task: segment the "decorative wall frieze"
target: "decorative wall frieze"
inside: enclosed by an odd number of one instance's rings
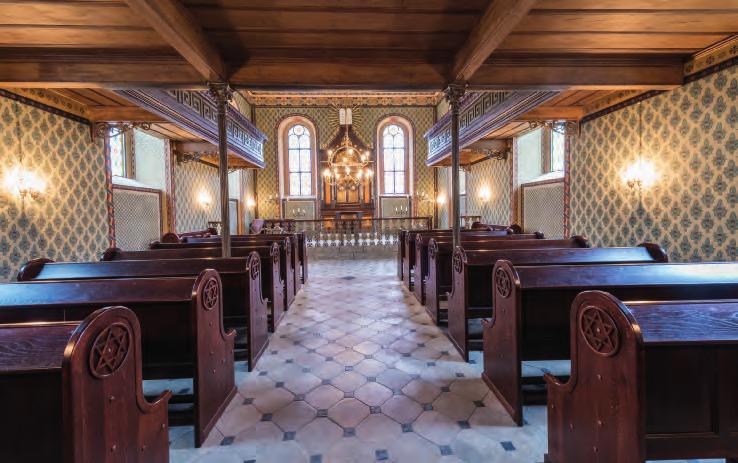
[[[468,93],[462,98],[459,122],[459,129],[460,147],[465,147],[524,113],[557,95],[557,92],[543,91],[534,92],[504,91]],[[444,117],[437,122],[425,135],[429,145],[428,156],[426,164],[430,166],[436,164],[450,154],[451,146],[451,116],[448,112]]]
[[[691,76],[706,71],[710,72],[713,67],[723,63],[734,62],[738,57],[738,35],[734,35],[714,45],[694,54],[690,59],[685,62],[684,69],[685,76]],[[727,67],[732,64],[726,64]],[[711,71],[714,73],[717,69]],[[700,76],[694,77],[699,78]]]
[[[249,104],[262,107],[313,107],[334,106],[343,107],[366,106],[435,106],[439,103],[443,96],[441,92],[358,92],[354,93],[350,92],[311,91],[301,92],[289,92],[249,91],[244,93]]]
[[[64,117],[71,120],[85,124],[91,124],[84,109],[80,106],[69,106],[64,103],[61,98],[57,100],[53,98],[51,94],[41,89],[27,89],[13,88],[12,91],[0,89],[0,96],[40,109],[49,113]]]
[[[115,92],[127,98],[144,108],[176,124],[202,139],[217,145],[218,141],[217,109],[215,101],[207,92],[190,90],[138,89],[140,90],[119,90]],[[243,115],[235,108],[228,104],[227,108],[227,119],[228,151],[256,167],[263,168],[265,164],[263,150],[263,146],[267,136],[260,131]]]

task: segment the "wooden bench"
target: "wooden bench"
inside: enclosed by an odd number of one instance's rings
[[[0,462],[72,462],[89,463],[115,461],[138,462],[168,462],[169,456],[167,406],[172,392],[166,391],[149,404],[142,394],[140,328],[135,315],[124,307],[110,307],[93,311],[83,322],[50,322],[0,325],[0,401],[3,417],[0,421]]]
[[[398,232],[397,272],[397,275],[400,280],[404,280],[403,271],[404,266],[403,263],[407,255],[406,244],[408,233],[427,232],[437,232],[452,235],[452,229],[400,229]],[[508,227],[501,225],[485,225],[484,229],[462,229],[461,231],[465,233],[472,231],[477,232],[481,231],[500,230],[506,230],[510,227],[510,233],[520,233],[520,226],[514,225]],[[487,227],[494,227],[491,229]]]
[[[402,272],[404,285],[411,292],[414,288],[414,267],[416,260],[416,238],[419,236],[446,237],[449,241],[453,238],[451,232],[446,230],[440,231],[432,231],[412,232],[405,234],[405,255],[402,260]],[[467,238],[473,236],[484,236],[488,237],[493,236],[507,236],[513,234],[504,230],[500,231],[466,230],[461,235]]]
[[[0,284],[0,323],[77,320],[85,318],[98,307],[109,305],[124,305],[135,313],[141,325],[142,365],[144,379],[193,378],[193,393],[191,397],[173,397],[171,403],[186,399],[193,404],[194,411],[191,415],[171,414],[169,420],[195,422],[195,446],[200,447],[236,393],[234,373],[234,346],[235,332],[226,333],[223,328],[222,307],[222,285],[217,272],[210,269],[204,271],[196,278],[158,278],[33,282]]]
[[[727,263],[684,264],[573,265],[516,267],[510,261],[500,260],[494,267],[492,280],[494,288],[494,309],[491,320],[483,320],[484,342],[484,369],[483,378],[518,425],[523,424],[522,407],[527,398],[524,394],[521,377],[521,362],[541,360],[570,360],[570,310],[573,300],[583,290],[605,290],[624,300],[695,300],[735,298],[738,293],[738,264]]]
[[[293,267],[295,268],[297,277],[296,287],[299,291],[300,283],[307,283],[307,270],[308,266],[307,259],[307,252],[305,236],[304,232],[293,232],[295,233],[272,234],[231,235],[232,246],[239,242],[261,241],[265,242],[269,242],[287,237],[292,240],[292,249]],[[189,238],[184,242],[191,243],[220,243],[220,237],[212,237],[208,238]]]
[[[278,260],[276,265],[267,261],[266,267],[262,266],[261,260],[255,253],[245,258],[215,258],[169,259],[103,262],[55,263],[48,259],[38,259],[31,261],[22,267],[18,275],[18,281],[54,281],[106,279],[174,277],[196,277],[204,270],[210,268],[218,271],[223,287],[223,319],[226,330],[235,329],[237,333],[235,360],[248,360],[248,370],[252,371],[268,345],[268,330],[269,326],[267,302],[263,299],[261,279],[279,279]],[[276,316],[281,317],[283,297],[280,291],[277,296],[279,311]],[[264,269],[271,270],[273,274],[268,274]],[[275,243],[275,250],[278,256],[278,249]]]
[[[279,243],[281,248],[285,251],[285,258],[289,258],[291,271],[289,273],[292,277],[291,287],[293,288],[295,296],[301,287],[301,279],[299,275],[299,270],[302,264],[297,258],[298,252],[296,245],[297,242],[295,236],[279,235],[272,235],[275,237],[270,237],[267,235],[260,235],[264,238],[242,240],[232,240],[231,247],[260,246],[265,246],[275,242]],[[150,243],[149,248],[158,250],[171,249],[212,248],[216,248],[220,249],[220,237],[213,240],[209,238],[203,238],[202,241],[179,243],[166,243],[154,242]],[[290,251],[286,252],[286,247],[290,247]]]
[[[426,280],[429,270],[429,246],[430,240],[435,240],[439,243],[444,243],[445,245],[452,246],[452,240],[451,236],[442,236],[418,234],[415,240],[415,262],[412,267],[413,271],[412,285],[412,289],[415,296],[422,305],[426,305]],[[534,233],[532,234],[508,234],[500,236],[496,235],[489,236],[473,234],[462,234],[462,245],[471,249],[484,249],[484,243],[494,240],[529,240],[544,239],[543,233]]]
[[[217,236],[218,234],[217,230],[211,227],[205,230],[189,232],[179,233],[169,232],[162,235],[161,242],[166,243],[173,243],[184,242],[187,238],[192,237],[204,237]]]
[[[609,463],[726,458],[728,463],[738,463],[738,301],[621,302],[608,292],[586,291],[575,297],[569,318],[572,356],[571,376],[565,384],[546,374],[548,386],[548,453],[544,461],[550,463],[583,462]]]
[[[525,259],[530,262],[549,262],[540,259],[546,256],[555,256],[544,251],[551,249],[565,249],[588,248],[589,242],[579,235],[568,239],[550,240],[521,240],[487,244],[487,249],[470,249],[458,248],[454,255],[453,262],[450,266],[452,275],[452,290],[447,295],[446,321],[448,325],[447,336],[465,361],[469,361],[469,352],[482,350],[482,333],[481,322],[483,318],[491,316],[493,304],[490,282],[494,263],[499,259]],[[443,321],[444,315],[438,302],[439,309],[435,312],[427,309],[432,319],[438,324]],[[587,254],[579,254],[581,258],[588,259]],[[441,267],[436,265],[434,272]],[[516,251],[522,251],[519,256]]]
[[[184,245],[186,246],[177,245],[177,247],[142,251],[123,251],[117,248],[110,248],[102,254],[100,261],[174,259],[205,258],[222,257],[222,252],[220,247],[205,246],[197,244]],[[282,311],[286,311],[294,300],[295,295],[294,286],[294,272],[290,264],[291,256],[291,247],[282,242],[277,244],[279,248],[279,280],[271,279],[272,285],[266,286],[268,280],[262,280],[262,291],[271,301],[275,300],[277,293],[283,293]],[[236,257],[246,257],[252,252],[257,252],[260,256],[262,264],[262,275],[274,275],[274,244],[257,244],[240,245],[231,248],[231,256]],[[272,313],[275,326],[281,321],[282,312],[279,307],[272,304]]]

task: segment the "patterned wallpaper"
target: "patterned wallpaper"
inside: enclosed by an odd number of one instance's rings
[[[77,261],[95,259],[108,245],[108,229],[106,203],[105,162],[103,141],[91,141],[89,126],[0,96],[0,177],[4,178],[7,172],[18,164],[18,145],[16,131],[16,107],[20,119],[25,168],[36,173],[46,181],[46,194],[40,201],[27,200],[23,203],[15,197],[10,196],[4,188],[0,193],[0,280],[6,281],[14,278],[20,266],[32,258],[47,257],[61,261]]]
[[[571,233],[587,235],[597,246],[632,245],[645,240],[657,242],[665,247],[673,261],[735,260],[738,235],[738,65],[642,102],[644,157],[653,163],[659,175],[656,184],[640,194],[629,189],[621,180],[622,170],[636,159],[639,136],[639,105],[634,105],[583,124],[580,136],[572,138],[571,171]]]
[[[337,109],[330,107],[255,107],[255,125],[269,137],[264,147],[266,168],[259,171],[257,180],[259,204],[259,213],[262,218],[276,217],[279,213],[278,206],[267,201],[270,195],[275,195],[279,192],[277,141],[278,137],[277,130],[281,121],[288,116],[301,115],[308,117],[315,123],[318,133],[319,148],[332,139],[338,129]],[[377,124],[386,117],[392,115],[405,116],[414,126],[414,147],[415,193],[426,192],[432,195],[434,179],[433,169],[424,166],[427,155],[427,143],[422,135],[434,124],[434,107],[360,107],[354,109],[354,129],[364,142],[372,146],[376,146],[376,132]],[[416,211],[416,215],[433,215],[433,204],[422,204]]]
[[[174,163],[174,180],[176,199],[176,231],[180,233],[206,229],[208,221],[220,221],[220,209],[219,181],[217,169],[199,162],[188,162],[186,163]],[[201,198],[206,200],[210,203],[206,206],[201,203]]]
[[[438,213],[438,222],[436,225],[437,228],[450,228],[450,212],[449,205],[451,201],[451,192],[449,187],[449,183],[451,168],[445,167],[436,168],[437,174],[437,181],[438,191],[435,198],[443,198],[445,202],[437,205]]]
[[[161,206],[159,193],[144,191],[136,191],[114,187],[113,192],[115,209],[114,210],[116,222],[116,246],[124,250],[145,250],[151,241],[159,239],[161,235]]]
[[[509,156],[505,161],[491,159],[472,165],[467,175],[467,194],[466,211],[467,215],[481,215],[483,223],[502,224],[510,224],[512,216],[510,182],[512,171],[512,160]],[[480,197],[480,192],[484,189],[488,190],[491,198],[484,202]]]
[[[564,184],[563,180],[552,183],[525,185],[521,186],[523,207],[523,216],[522,225],[525,232],[543,232],[546,238],[564,238]]]

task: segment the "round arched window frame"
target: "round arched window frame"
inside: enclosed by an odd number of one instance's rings
[[[278,132],[279,136],[280,192],[281,196],[290,198],[314,197],[317,191],[316,164],[316,146],[317,132],[314,124],[309,119],[299,116],[290,116],[281,122]]]
[[[379,125],[377,131],[378,145],[378,151],[377,155],[378,165],[379,194],[383,196],[407,196],[412,194],[412,179],[413,173],[412,158],[412,125],[402,117],[392,116],[382,121]],[[402,156],[402,169],[398,169],[398,155]],[[401,130],[401,134],[397,134],[397,129]],[[390,133],[394,128],[395,133]],[[401,150],[402,154],[397,153]]]

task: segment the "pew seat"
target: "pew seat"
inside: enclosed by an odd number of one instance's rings
[[[267,303],[262,296],[261,279],[268,279],[266,287],[274,289],[271,281],[275,279],[279,282],[279,266],[273,266],[269,258],[262,260],[254,254],[244,258],[215,258],[175,259],[93,262],[55,263],[48,259],[37,259],[29,262],[20,269],[17,281],[52,281],[176,277],[195,277],[206,269],[215,269],[219,274],[223,287],[223,322],[226,330],[234,329],[237,333],[235,356],[235,360],[247,360],[248,371],[253,371],[268,344],[268,330]],[[282,296],[280,291],[275,300],[277,318],[281,318]],[[275,243],[273,253],[279,253],[278,247]]]
[[[484,360],[483,379],[498,398],[518,426],[523,424],[523,405],[526,401],[526,393],[521,382],[521,362],[534,360],[571,360],[570,315],[572,302],[580,292],[590,290],[608,291],[620,299],[663,301],[677,300],[734,299],[738,293],[738,263],[669,264],[665,263],[641,264],[517,266],[506,260],[500,260],[495,265],[491,279],[494,310],[490,322],[483,322],[484,330],[483,338]]]
[[[734,463],[738,457],[738,323],[738,301],[622,302],[609,293],[598,291],[585,291],[573,301],[569,320],[571,334],[572,374],[566,383],[549,374],[545,375],[548,386],[548,452],[545,459],[547,463],[584,462],[608,463],[723,458]]]
[[[3,417],[0,421],[0,462],[68,462],[91,463],[111,461],[140,462],[168,462],[169,456],[167,405],[172,393],[167,391],[150,403],[144,399],[142,387],[140,329],[136,316],[125,307],[108,307],[94,311],[82,321],[43,322],[0,325],[0,405]]]
[[[166,379],[193,378],[193,393],[191,397],[173,397],[171,403],[184,399],[192,404],[180,414],[170,408],[170,421],[185,423],[195,422],[195,446],[200,447],[236,393],[234,373],[234,331],[224,332],[222,309],[223,297],[221,279],[215,270],[209,269],[202,272],[196,277],[182,277],[29,282],[0,284],[0,323],[79,320],[91,314],[97,307],[111,305],[124,305],[135,313],[141,325],[142,369],[144,379]]]

